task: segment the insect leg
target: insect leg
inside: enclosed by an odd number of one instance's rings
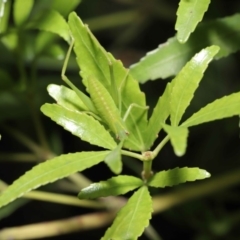
[[[118,91],[118,95],[119,107],[120,115],[122,112],[122,100],[121,95],[123,86],[125,83],[129,75],[129,69],[128,69],[126,74],[120,85]]]
[[[145,110],[149,109],[149,106],[144,107],[139,105],[135,103],[134,103],[130,104],[130,105],[127,110],[125,114],[124,113],[123,121],[125,122],[131,111],[133,107],[135,107],[140,108]]]
[[[119,109],[120,105],[119,107],[120,104],[119,93],[116,82],[114,75],[113,66],[111,61],[109,59],[109,68],[111,83],[111,95],[115,103],[118,108],[119,110],[120,108]]]
[[[74,45],[74,40],[72,40],[72,41],[69,48],[65,58],[61,74],[62,79],[77,95],[82,101],[89,110],[90,112],[97,113],[95,108],[92,102],[88,96],[86,95],[75,86],[68,78],[65,74],[66,72],[67,66],[70,56],[72,49]]]

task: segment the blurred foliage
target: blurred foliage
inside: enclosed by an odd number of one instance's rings
[[[79,6],[77,0],[67,7],[63,0],[48,1],[44,0],[34,2],[32,9],[28,16],[27,8],[24,16],[14,15],[15,4],[20,1],[8,1],[5,5],[5,12],[0,24],[1,33],[0,50],[0,133],[2,137],[0,143],[0,178],[5,182],[10,183],[34,165],[56,154],[94,149],[62,129],[41,114],[39,108],[43,103],[52,101],[47,94],[46,88],[48,84],[55,83],[62,84],[60,75],[64,56],[68,47],[63,40],[51,33],[38,30],[34,25],[38,19],[42,17],[46,10],[53,9],[58,10],[65,18],[73,8],[89,26],[104,47],[122,61],[127,67],[136,62],[148,51],[152,50],[175,34],[174,29],[178,1],[156,0],[83,0]],[[239,186],[221,191],[216,194],[185,203],[155,216],[151,223],[163,240],[171,240],[179,238],[200,240],[225,239],[239,239],[240,234],[238,226],[240,219],[240,190]],[[208,170],[213,176],[219,176],[240,168],[239,155],[239,140],[238,117],[227,119],[198,126],[191,130],[188,147],[186,155],[180,159],[174,155],[170,143],[160,154],[153,167],[158,171],[179,166],[199,167]],[[217,98],[240,90],[240,70],[239,66],[240,54],[236,53],[226,58],[216,61],[209,67],[190,107],[185,115],[189,116],[201,107]],[[20,201],[13,204],[11,209],[0,211],[0,227],[4,228],[67,217],[92,212],[83,208],[69,207],[56,204],[34,201]],[[232,15],[240,10],[240,2],[236,0],[229,1],[219,0],[211,3],[208,11],[204,17],[204,21]],[[167,80],[150,82],[140,86],[148,97],[147,101],[150,106],[154,105],[164,90]],[[47,239],[80,239],[99,239],[103,234],[106,228],[102,229]],[[104,164],[83,172],[90,180],[97,181],[112,175]],[[68,76],[80,87],[78,68],[75,62],[72,58],[68,68]],[[63,188],[70,182],[63,181],[49,185],[44,190],[66,193],[70,188]],[[126,158],[125,173],[137,171],[139,166],[128,165]],[[169,193],[170,189],[163,189],[160,193]],[[72,189],[74,196],[79,189]],[[144,235],[141,239],[147,239]]]

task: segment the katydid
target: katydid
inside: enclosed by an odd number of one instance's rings
[[[90,95],[90,98],[76,87],[65,75],[67,66],[74,43],[74,40],[72,40],[65,59],[61,75],[63,80],[78,96],[86,106],[90,110],[86,113],[93,115],[97,120],[103,120],[109,127],[111,131],[115,134],[117,139],[123,141],[127,138],[129,133],[126,126],[125,122],[129,114],[133,107],[137,107],[146,109],[149,107],[143,107],[136,104],[137,103],[130,104],[123,118],[121,116],[121,91],[124,84],[129,74],[129,71],[127,71],[126,75],[122,81],[119,88],[117,88],[116,81],[114,77],[113,68],[112,62],[108,58],[111,81],[111,86],[112,94],[110,94],[100,81],[93,76],[89,76],[87,80],[88,85],[87,88]]]
[[[70,81],[66,75],[65,76],[67,66],[70,56],[74,44],[74,40],[72,40],[72,41],[69,48],[65,58],[61,74],[62,79],[77,95],[82,101],[89,110],[91,112],[94,114],[96,114],[97,113],[95,108],[90,98],[81,91]]]
[[[94,105],[98,112],[100,116],[108,125],[111,131],[115,133],[117,138],[121,140],[126,138],[128,134],[128,132],[125,123],[121,117],[120,114],[119,110],[115,104],[110,94],[106,89],[98,80],[93,77],[89,77],[88,80],[88,90]]]
[[[106,163],[114,173],[118,174],[122,171],[121,154],[121,150],[124,142],[128,137],[129,132],[125,123],[133,107],[137,107],[145,109],[149,108],[140,106],[135,103],[130,104],[127,109],[122,119],[121,116],[122,102],[121,95],[122,89],[129,75],[129,71],[126,72],[126,75],[118,87],[114,76],[113,65],[109,58],[108,60],[109,64],[110,78],[110,85],[111,83],[110,93],[100,81],[93,76],[89,76],[86,80],[87,80],[87,89],[90,95],[90,98],[82,92],[69,80],[65,74],[67,66],[74,43],[73,40],[66,55],[62,71],[62,78],[65,83],[72,88],[88,109],[90,111],[86,112],[99,120],[105,122],[113,133],[115,134],[117,139],[121,141],[116,148],[112,150],[106,158]]]

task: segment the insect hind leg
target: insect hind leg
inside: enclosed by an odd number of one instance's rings
[[[130,104],[130,105],[127,110],[125,114],[124,113],[123,121],[125,122],[129,115],[131,111],[134,107],[140,108],[145,110],[149,109],[149,106],[144,106],[146,107],[142,106],[141,106],[135,103],[134,103]]]

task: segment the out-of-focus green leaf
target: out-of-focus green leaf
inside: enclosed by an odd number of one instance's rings
[[[210,174],[205,170],[197,168],[191,168],[185,167],[183,168],[177,168],[159,172],[155,174],[149,179],[148,184],[150,186],[160,188],[169,187],[190,181],[194,181],[204,179],[210,177]]]
[[[104,161],[111,170],[112,172],[116,174],[120,174],[122,170],[122,163],[121,152],[122,144],[118,144],[118,146],[109,153],[104,160]]]
[[[178,127],[170,126],[166,124],[162,124],[163,128],[168,135],[169,135],[171,143],[173,147],[174,151],[177,156],[182,156],[184,155],[186,151],[187,145],[188,129],[184,127]]]
[[[2,39],[2,42],[5,46],[6,47],[10,50],[13,51],[11,50],[15,50],[18,44],[18,34],[15,32],[10,32],[6,34],[2,37],[1,41]]]
[[[168,117],[170,113],[169,105],[170,99],[170,95],[171,91],[170,87],[170,83],[168,83],[163,94],[159,99],[157,103],[149,120],[148,126],[146,132],[144,142],[145,140],[145,145],[148,150],[151,146],[152,146],[160,131],[162,127],[161,123],[164,123],[165,121]]]
[[[21,25],[26,21],[29,16],[31,11],[34,4],[34,0],[23,0],[25,1],[19,0],[15,0],[14,3],[13,8],[14,12],[13,10],[14,21],[17,26]]]
[[[74,91],[64,86],[60,86],[55,84],[50,84],[47,88],[49,94],[57,103],[59,105],[70,110],[77,111],[88,111],[87,107],[85,106],[81,100]]]
[[[73,0],[69,1],[63,0],[52,0],[51,2],[52,6],[51,7],[59,12],[59,13],[65,17],[66,16],[78,6],[81,2],[81,0]]]
[[[11,1],[8,1],[0,0],[0,33],[4,32],[4,30],[5,32],[8,26],[9,18],[11,7]]]
[[[177,126],[179,123],[186,109],[190,103],[194,95],[194,93],[197,88],[209,63],[217,53],[219,51],[219,47],[215,46],[212,46],[204,49],[193,57],[183,68],[179,73],[173,80],[172,83],[170,105],[171,118],[170,116],[172,126]]]
[[[122,195],[139,187],[143,185],[143,181],[140,179],[132,176],[120,175],[121,176],[113,177],[105,181],[102,181],[98,183],[94,183],[87,187],[81,190],[81,192],[77,196],[81,199],[92,199],[101,197],[112,196]]]
[[[114,59],[112,55],[104,50],[97,40],[86,26],[82,22],[75,13],[71,13],[69,17],[69,24],[74,40],[75,38],[74,49],[77,56],[77,61],[81,71],[81,75],[85,81],[90,77],[93,76],[100,81],[109,92],[113,98],[118,100],[117,95],[121,93],[121,116],[123,117],[130,105],[134,103],[143,107],[146,107],[145,97],[143,93],[141,92],[138,84],[123,66],[121,62]],[[143,134],[147,126],[147,119],[146,110],[141,108],[133,107],[126,121],[126,126],[130,133],[129,136],[124,143],[124,147],[132,150],[141,151],[145,150]],[[112,91],[120,88],[122,90],[118,92]],[[114,89],[113,86],[117,86]]]
[[[154,80],[160,78],[164,79],[177,74],[186,63],[195,53],[208,46],[212,45],[216,45],[220,47],[220,50],[214,59],[217,59],[228,56],[230,54],[235,52],[240,49],[240,40],[239,42],[240,34],[240,14],[236,14],[232,16],[207,22],[199,25],[195,32],[191,35],[188,41],[184,44],[179,43],[176,37],[170,38],[166,43],[162,44],[156,49],[150,52],[137,63],[130,67],[130,72],[139,82],[143,83],[149,80]]]
[[[197,25],[202,19],[204,15],[204,14],[207,10],[210,3],[210,0],[192,0],[188,1],[184,0],[180,0],[179,7],[177,11],[177,21],[175,27],[178,33],[177,34],[177,38],[179,42],[184,43],[187,41],[190,35],[195,29]]]
[[[35,54],[38,55],[43,52],[47,52],[45,51],[49,50],[45,47],[51,45],[51,44],[56,37],[56,35],[55,34],[50,32],[41,31],[36,35],[35,40],[35,47],[34,45]]]
[[[38,2],[38,4],[36,8],[36,14],[43,9],[45,9],[49,8],[53,9],[59,13],[64,17],[67,17],[68,14],[77,7],[77,5],[82,1],[80,0],[73,0],[69,1],[63,0],[52,0],[50,1]],[[52,42],[56,39],[56,35],[54,34],[49,34],[49,32],[40,32],[36,38],[36,53],[38,54],[42,51],[48,48],[47,46],[51,45]]]
[[[136,191],[128,201],[128,202],[118,213],[111,227],[110,226],[102,239],[100,240],[108,240],[113,239],[120,240],[136,240],[143,232],[145,228],[149,225],[149,221],[151,217],[152,209],[152,204],[151,197],[148,190],[146,186],[142,186],[138,191]]]
[[[63,60],[65,56],[65,52],[64,52],[62,47],[58,44],[54,43],[50,45],[47,50],[46,55],[47,56],[51,57],[57,60]]]
[[[52,182],[70,175],[76,172],[84,170],[97,164],[101,162],[110,151],[100,151],[98,152],[83,152],[71,154],[62,155],[54,158],[50,160],[44,162],[36,166],[22,176],[18,179],[4,191],[2,193],[0,196],[0,207],[5,205],[33,189],[35,189],[42,185]]]
[[[57,11],[53,10],[47,10],[43,12],[40,12],[31,23],[29,23],[27,27],[30,28],[40,29],[41,30],[50,32],[58,35],[64,39],[65,41],[70,42],[70,34],[68,25],[63,16],[58,13]]]
[[[183,126],[188,127],[196,125],[207,122],[225,118],[231,117],[235,115],[239,115],[240,113],[240,92],[232,94],[216,100],[213,102],[207,105],[194,114],[182,124],[180,125]]]
[[[2,220],[4,218],[8,217],[20,208],[22,207],[30,201],[29,199],[25,199],[21,198],[23,199],[18,199],[15,201],[10,203],[10,204],[6,206],[2,209],[1,208],[0,215],[0,220]]]
[[[41,107],[41,111],[47,116],[70,132],[74,135],[79,137],[83,140],[88,142],[91,144],[99,146],[108,149],[114,149],[117,145],[107,130],[96,120],[91,116],[90,116],[85,113],[73,111],[66,109],[56,104],[45,104]]]

